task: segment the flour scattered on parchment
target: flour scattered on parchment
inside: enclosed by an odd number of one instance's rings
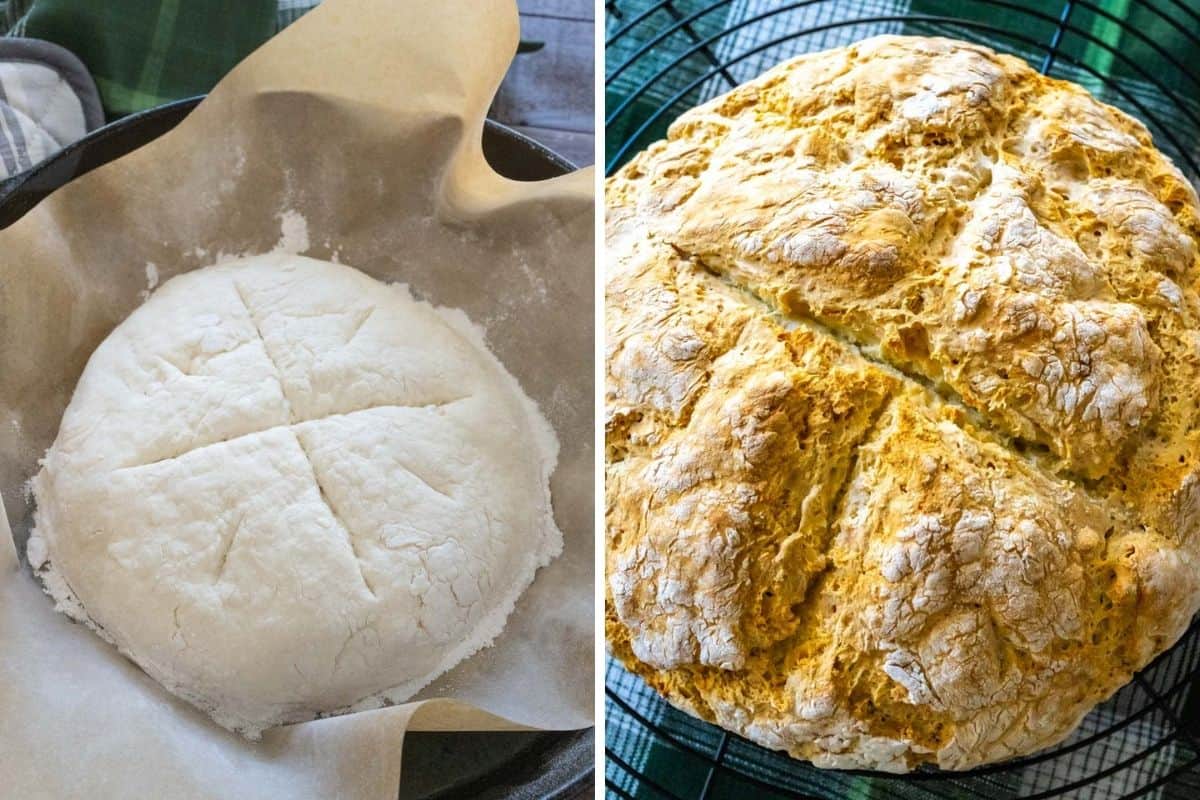
[[[236,252],[227,252],[222,249],[218,249],[214,254],[204,248],[196,247],[191,251],[190,255],[196,259],[201,266],[205,266],[224,263],[230,261],[242,259],[252,255],[250,251]]]
[[[146,289],[139,292],[140,300],[145,301],[157,286],[159,282],[159,275],[157,265],[153,262],[146,262],[144,271],[146,280]]]
[[[327,259],[332,263],[341,264],[341,253],[340,248],[336,247],[331,239],[327,238],[322,243],[324,248],[328,253]]]
[[[294,210],[285,210],[277,215],[281,223],[281,237],[272,251],[278,253],[299,254],[308,250],[310,246],[307,221],[300,213]]]
[[[544,301],[548,296],[547,286],[542,276],[536,273],[524,259],[520,259],[519,264],[522,272],[529,282],[531,287],[538,297]]]
[[[9,422],[13,432],[15,441],[19,443],[17,447],[24,449],[28,446],[25,441],[23,427],[19,418],[14,416],[10,418]],[[34,498],[33,479],[31,478],[21,484],[22,498],[27,504],[32,502]]]
[[[280,222],[280,237],[269,253],[302,254],[309,250],[311,245],[306,218],[299,212],[288,208],[275,215]],[[220,264],[253,256],[258,253],[247,250],[231,253],[220,249],[213,253],[206,249],[198,246],[189,251],[192,257],[203,263],[200,265]],[[337,257],[330,259],[337,264]]]
[[[13,433],[12,441],[16,443],[15,449],[21,452],[28,452],[30,445],[25,439],[23,427],[19,418],[12,415],[9,419],[9,424]],[[32,483],[32,479],[23,482],[21,486],[23,500],[27,503],[31,503],[34,497]],[[0,520],[3,520],[3,503],[0,501]],[[0,529],[3,529],[3,522],[0,522]]]

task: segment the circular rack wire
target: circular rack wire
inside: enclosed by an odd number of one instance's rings
[[[606,0],[606,170],[610,174],[643,148],[663,137],[670,122],[687,109],[725,92],[790,56],[840,46],[880,33],[946,36],[978,42],[1023,58],[1042,73],[1074,81],[1146,123],[1156,142],[1194,184],[1200,185],[1200,0],[806,0]],[[1200,616],[1179,641],[1090,714],[1063,744],[1028,757],[957,773],[924,768],[907,775],[817,769],[675,710],[639,679],[611,660],[606,669],[606,788],[609,797],[660,800],[706,800],[718,798],[1089,798],[1195,798],[1200,795]]]

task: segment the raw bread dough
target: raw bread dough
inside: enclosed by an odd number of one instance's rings
[[[267,255],[190,272],[165,283],[97,348],[84,371],[34,486],[38,509],[28,557],[61,610],[92,628],[174,693],[203,709],[222,725],[254,737],[265,727],[406,699],[437,676],[493,640],[537,569],[560,553],[563,538],[553,522],[548,483],[558,453],[554,432],[463,315],[415,301],[403,287],[385,285],[351,268],[290,255]]]
[[[1197,194],[1136,121],[1071,84],[1042,77],[1017,58],[947,39],[885,37],[795,59],[680,117],[662,140],[628,163],[607,185],[607,429],[608,637],[614,652],[679,707],[821,766],[907,770],[927,761],[954,770],[1030,752],[1064,739],[1084,715],[1178,638],[1200,605],[1200,274]]]

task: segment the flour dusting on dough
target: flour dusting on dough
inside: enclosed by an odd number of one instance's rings
[[[559,450],[552,428],[463,313],[416,301],[404,287],[388,286],[350,268],[287,254],[269,254],[181,274],[166,282],[107,337],[90,359],[35,483],[36,523],[27,548],[30,563],[61,611],[94,629],[170,691],[210,714],[217,723],[256,739],[266,727],[405,701],[428,683],[494,640],[537,571],[563,551],[548,488]],[[156,418],[147,421],[142,399],[154,397]]]

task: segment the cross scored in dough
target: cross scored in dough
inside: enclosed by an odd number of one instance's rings
[[[38,512],[29,559],[60,607],[112,642],[167,688],[213,715],[219,723],[253,736],[267,726],[404,699],[493,639],[537,569],[561,550],[561,535],[553,524],[548,485],[557,450],[550,427],[463,315],[415,301],[405,288],[383,285],[354,269],[293,256],[267,255],[190,272],[166,282],[103,341],[90,358],[34,485]]]
[[[232,283],[266,355],[274,370],[273,377],[283,398],[290,422],[239,434],[233,437],[199,445],[147,462],[127,466],[119,469],[135,469],[177,459],[189,453],[199,450],[219,447],[238,440],[261,435],[270,431],[287,429],[291,432],[311,471],[313,485],[346,539],[347,544],[358,566],[362,582],[373,597],[377,595],[364,569],[354,533],[331,501],[308,449],[295,431],[297,425],[337,417],[342,417],[383,408],[431,408],[445,406],[467,399],[470,395],[418,405],[376,404],[353,410],[306,419],[296,419],[281,370],[262,331],[262,323],[247,300],[245,291],[235,279]],[[241,525],[240,518],[234,525],[221,550],[216,580],[221,578]],[[410,466],[402,465],[405,470],[434,492],[448,499],[453,499],[449,493],[440,489]],[[371,306],[368,312],[359,319],[350,335],[352,340],[375,310],[375,306]]]

